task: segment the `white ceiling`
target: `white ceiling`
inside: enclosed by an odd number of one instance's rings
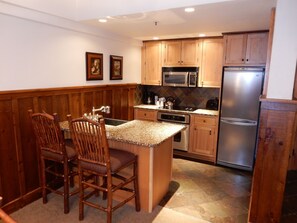
[[[195,37],[202,33],[208,36],[220,35],[223,32],[228,32],[258,30],[268,29],[271,10],[271,8],[276,6],[276,0],[110,0],[106,1],[98,0],[19,0],[3,0],[2,2],[44,13],[68,19],[107,30],[120,35],[140,40],[148,40],[155,36],[157,36],[162,39],[170,38]],[[195,12],[191,13],[184,13],[184,7],[191,6],[195,8]],[[106,17],[111,16],[107,23],[99,23],[97,19]]]

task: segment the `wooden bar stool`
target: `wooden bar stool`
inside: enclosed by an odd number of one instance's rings
[[[39,150],[41,174],[41,180],[43,203],[47,203],[47,191],[53,192],[64,197],[64,212],[65,214],[69,212],[69,197],[79,192],[78,189],[70,191],[68,187],[70,182],[72,187],[74,184],[73,177],[78,174],[76,166],[77,166],[77,153],[74,148],[71,140],[66,142],[63,137],[63,135],[58,122],[57,114],[51,115],[44,113],[35,113],[31,110],[28,110],[29,114]],[[63,190],[59,190],[60,185],[59,180],[63,182]]]
[[[7,214],[0,208],[0,219],[1,221],[2,219],[4,223],[16,223],[16,221]],[[2,206],[2,200],[3,200],[2,196],[0,196],[0,207]]]
[[[122,206],[130,200],[135,199],[135,207],[136,211],[140,211],[140,205],[138,185],[138,166],[137,157],[135,154],[125,151],[109,148],[107,140],[104,119],[101,119],[97,122],[84,118],[80,118],[72,120],[70,115],[68,115],[68,119],[72,137],[76,148],[78,152],[79,184],[80,193],[79,206],[79,220],[84,219],[84,204],[106,212],[107,214],[107,222],[112,223],[112,213],[118,208]],[[115,205],[113,205],[113,195],[118,190],[123,190],[127,191],[127,198]],[[107,197],[106,205],[100,205],[89,200],[91,196],[98,194],[98,191],[103,192],[103,200]],[[97,180],[90,182],[86,177],[86,176],[94,175],[103,180],[103,184],[101,186]],[[132,173],[123,175],[122,171],[128,167],[132,167]],[[84,191],[88,187],[92,188],[93,190]],[[128,188],[128,184],[134,185]]]

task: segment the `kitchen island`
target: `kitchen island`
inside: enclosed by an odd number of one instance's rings
[[[109,147],[128,151],[138,155],[138,166],[139,186],[141,210],[151,212],[158,204],[167,193],[172,173],[172,161],[173,155],[172,140],[173,136],[185,128],[185,126],[168,123],[153,122],[137,120],[135,120],[116,126],[106,125],[107,136]],[[69,130],[68,122],[62,122],[60,127],[64,130]],[[125,192],[116,194],[117,197],[125,197]],[[131,204],[135,203],[132,200]]]

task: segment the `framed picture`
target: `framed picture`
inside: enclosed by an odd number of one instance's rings
[[[86,80],[103,80],[103,54],[96,53],[86,52]]]
[[[123,78],[123,57],[121,56],[117,56],[111,55],[110,58],[110,80],[122,80]]]

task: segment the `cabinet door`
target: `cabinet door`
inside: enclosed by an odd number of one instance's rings
[[[215,137],[216,133],[214,127],[210,126],[207,126],[193,125],[191,131],[192,132],[190,140],[191,150],[189,150],[193,153],[204,156],[214,157],[215,155]]]
[[[163,55],[164,59],[163,64],[166,66],[173,66],[180,65],[181,61],[181,41],[164,41],[163,44]]]
[[[223,60],[223,40],[221,39],[205,39],[204,41],[203,39],[202,52],[202,60],[199,78],[199,81],[198,86],[201,87],[220,87],[221,85],[222,70]]]
[[[189,152],[192,153],[196,155],[202,159],[208,161],[216,162],[216,155],[217,137],[218,121],[218,117],[216,116],[193,115],[192,115],[191,116],[190,133],[190,137]]]
[[[186,40],[182,41],[181,59],[181,65],[190,65],[197,66],[198,62],[197,53],[197,47],[198,49],[197,41],[195,40]]]
[[[142,52],[142,84],[149,85],[161,85],[162,62],[162,43],[160,42],[145,42],[144,45]]]
[[[246,57],[246,61],[245,61],[247,64],[264,65],[266,64],[267,53],[268,41],[268,33],[257,33],[253,34],[248,34],[247,38]]]
[[[225,48],[225,64],[228,65],[232,64],[237,65],[235,64],[240,65],[245,63],[246,45],[246,35],[244,34],[238,34],[234,35],[228,35],[224,36]]]

